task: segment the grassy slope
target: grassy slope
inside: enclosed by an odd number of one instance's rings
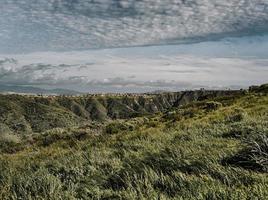
[[[245,166],[239,156],[249,145],[246,141],[250,141],[263,135],[268,135],[268,94],[252,93],[240,97],[217,98],[212,102],[204,101],[177,108],[169,112],[149,117],[141,117],[125,121],[121,120],[115,121],[104,127],[96,124],[70,129],[56,129],[47,131],[40,135],[34,135],[21,141],[9,140],[9,146],[2,145],[2,153],[0,157],[0,199],[139,199],[266,199],[268,195],[268,177],[265,163],[258,163],[253,157],[249,158],[248,163],[251,167]],[[260,167],[254,168],[257,164]]]

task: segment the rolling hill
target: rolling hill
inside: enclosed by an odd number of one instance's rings
[[[74,97],[60,96],[44,97],[12,95],[0,95],[0,102],[0,153],[0,199],[188,199],[267,199],[268,193],[268,114],[268,106],[267,85],[252,87],[248,90],[230,91],[189,91],[174,93],[148,94],[138,95],[98,95]]]

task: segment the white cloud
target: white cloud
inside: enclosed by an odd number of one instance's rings
[[[122,54],[128,49],[111,49],[105,50],[70,52],[60,53],[52,52],[15,55],[5,55],[0,61],[2,64],[0,67],[0,83],[38,86],[47,87],[60,87],[74,89],[89,92],[94,92],[107,91],[105,92],[122,91],[126,92],[133,91],[143,91],[163,89],[168,90],[174,90],[189,89],[199,87],[227,87],[231,85],[238,85],[242,87],[267,82],[268,72],[268,58],[260,58],[254,57],[250,58],[240,57],[217,57],[200,55],[176,53],[175,50],[160,54],[156,53],[151,53],[150,55],[136,54]],[[11,66],[9,61],[14,61]],[[3,59],[9,57],[14,59]],[[144,49],[144,52],[148,51]]]
[[[2,0],[0,8],[0,52],[42,51],[51,50],[66,50],[141,45],[149,45],[208,40],[233,35],[237,36],[267,32],[268,20],[268,4],[267,0],[260,0],[256,1],[250,0],[169,0],[145,0],[141,1],[129,0],[77,0],[73,1],[65,0]]]

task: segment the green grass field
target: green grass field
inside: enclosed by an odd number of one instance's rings
[[[68,127],[49,128],[41,132],[23,133],[11,133],[7,125],[2,125],[0,139],[0,199],[65,199],[138,199],[212,199],[268,199],[268,96],[266,90],[254,90],[238,96],[219,97],[196,102],[173,108],[167,111],[146,116],[122,120],[109,120],[103,123],[97,122],[72,124]],[[76,122],[79,118],[67,115]],[[62,115],[66,117],[65,113],[59,112],[58,118]],[[60,123],[65,123],[59,119]]]

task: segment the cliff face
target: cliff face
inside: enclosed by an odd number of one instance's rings
[[[100,121],[110,119],[121,119],[135,117],[147,114],[150,114],[163,111],[172,107],[178,99],[181,94],[179,93],[165,93],[167,94],[151,95],[145,95],[135,96],[131,95],[121,96],[111,96],[77,97],[72,98],[68,97],[63,97],[55,98],[54,101],[61,106],[75,114],[83,118]]]
[[[105,121],[111,119],[125,119],[165,111],[171,108],[186,104],[195,101],[231,95],[241,95],[244,91],[206,91],[201,90],[197,91],[190,91],[170,93],[135,95],[123,95],[119,96],[113,95],[97,96],[63,97],[38,97],[30,96],[8,95],[0,95],[0,132],[7,131],[19,133],[38,132],[57,127],[69,127],[79,125],[91,121]]]

